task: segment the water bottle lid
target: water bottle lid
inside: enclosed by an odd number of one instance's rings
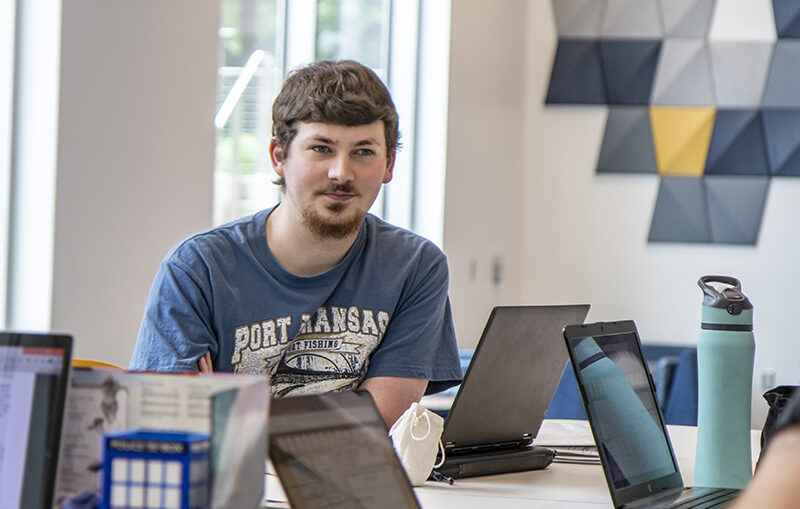
[[[723,309],[732,315],[737,315],[746,309],[752,309],[753,306],[745,295],[741,293],[741,285],[738,279],[728,276],[717,276],[710,275],[703,276],[698,280],[698,284],[704,292],[703,305],[705,306]],[[709,283],[722,283],[724,286],[719,289]]]

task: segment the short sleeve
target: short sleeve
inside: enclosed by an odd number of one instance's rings
[[[427,264],[422,256],[419,270],[414,274],[395,315],[391,318],[381,343],[371,357],[366,377],[386,376],[425,379],[430,380],[425,394],[439,392],[460,383],[462,376],[449,299],[447,294],[449,281],[446,259],[437,248],[435,258]]]
[[[211,312],[207,292],[208,284],[179,261],[169,257],[160,266],[152,286],[146,305],[136,344],[129,368],[133,370],[145,370],[175,372],[197,371],[197,361],[207,351],[211,351],[212,357],[216,357],[217,343],[211,322]]]

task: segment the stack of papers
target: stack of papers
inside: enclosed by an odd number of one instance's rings
[[[535,445],[549,448],[556,451],[554,462],[564,463],[593,464],[600,465],[600,460],[596,445],[587,421],[559,419],[548,419],[543,422],[535,441]]]

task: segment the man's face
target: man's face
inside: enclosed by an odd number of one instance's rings
[[[291,211],[300,215],[304,225],[320,238],[343,238],[358,230],[366,213],[376,198],[382,184],[391,181],[394,155],[388,159],[383,122],[377,121],[371,124],[360,126],[345,126],[323,123],[297,123],[297,132],[287,151],[273,143],[269,147],[275,172],[286,180],[285,201]]]

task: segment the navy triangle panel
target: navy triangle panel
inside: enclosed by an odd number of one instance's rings
[[[777,36],[780,38],[796,38],[800,37],[800,3],[796,0],[773,0],[773,10],[775,19]]]
[[[712,240],[703,178],[675,177],[664,177],[661,181],[651,223],[648,241],[653,242],[687,242],[708,243]]]
[[[658,64],[662,44],[661,40],[629,40],[603,40],[601,43],[604,74],[609,104],[632,105],[644,105],[649,103],[655,74]]]
[[[762,113],[766,146],[770,168],[770,174],[775,175],[800,175],[800,161],[798,161],[797,153],[800,148],[800,109],[764,109]]]
[[[800,176],[800,147],[796,146],[793,152],[789,155],[780,168],[778,168],[774,176],[779,177],[796,177]]]
[[[770,178],[766,177],[714,175],[705,178],[709,214],[713,243],[755,245],[757,241],[769,186]]]
[[[559,39],[550,80],[546,101],[549,104],[607,104],[607,95],[603,73],[603,68],[600,41],[594,40]]]
[[[747,109],[725,110],[717,110],[704,174],[751,175],[769,175],[769,164],[764,139],[764,135],[761,114],[759,110]]]

